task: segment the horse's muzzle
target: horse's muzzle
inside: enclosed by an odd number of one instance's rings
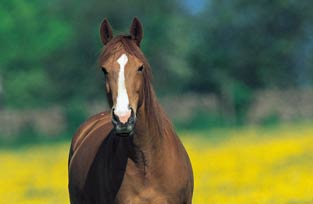
[[[131,107],[131,116],[129,118],[126,123],[122,123],[119,119],[119,117],[115,114],[114,113],[114,109],[112,109],[112,122],[114,126],[115,131],[118,136],[128,136],[132,134],[134,130],[135,126],[136,118],[133,110]]]

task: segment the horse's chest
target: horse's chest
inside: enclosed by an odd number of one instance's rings
[[[161,187],[159,183],[158,179],[148,173],[146,174],[141,170],[140,170],[133,165],[133,163],[128,162],[127,168],[124,177],[121,187],[117,195],[116,200],[116,204],[149,204],[147,203],[156,204],[165,204],[169,203],[167,195],[165,194],[166,190]]]
[[[145,187],[147,188],[143,188],[138,191],[138,189],[125,188],[120,190],[117,196],[116,201],[117,204],[164,204],[168,204],[166,196],[156,190],[155,188],[151,187]]]

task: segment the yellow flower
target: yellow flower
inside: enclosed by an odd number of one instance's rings
[[[192,162],[195,180],[195,186],[193,204],[259,204],[273,203],[277,204],[290,203],[313,203],[313,127],[305,126],[285,126],[272,130],[264,130],[257,128],[246,128],[239,130],[183,133],[182,140],[186,147]],[[21,148],[17,150],[0,150],[0,203],[17,204],[56,204],[69,203],[67,188],[67,160],[69,143],[62,144],[43,145]],[[202,137],[207,134],[216,135],[214,138]],[[216,139],[219,135],[229,135],[220,139]]]

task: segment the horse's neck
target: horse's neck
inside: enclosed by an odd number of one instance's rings
[[[154,119],[155,115],[149,115],[145,110],[144,106],[142,106],[139,110],[139,112],[136,123],[136,127],[135,132],[136,134],[134,140],[135,144],[139,147],[143,149],[149,148],[150,145],[156,146],[160,145],[162,141],[162,135],[158,130],[158,126],[161,124],[155,124],[159,122],[159,118],[155,118]],[[155,122],[153,125],[153,121]]]
[[[150,104],[149,108],[155,108],[154,113],[152,110],[152,114],[147,112],[147,108],[143,105],[139,108],[137,116],[136,127],[135,132],[134,143],[140,151],[142,151],[146,158],[146,160],[153,159],[152,157],[158,157],[161,150],[163,149],[165,137],[167,133],[172,131],[171,126],[168,119],[155,97],[152,104]]]

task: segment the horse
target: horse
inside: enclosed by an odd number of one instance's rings
[[[191,204],[193,192],[193,172],[189,157],[183,145],[175,132],[170,120],[158,102],[156,95],[151,82],[151,69],[149,64],[140,48],[140,44],[143,37],[143,28],[139,19],[135,17],[130,25],[130,34],[113,36],[112,28],[108,20],[104,19],[100,27],[100,37],[104,46],[99,57],[99,63],[105,77],[105,90],[111,110],[99,113],[91,117],[79,127],[72,139],[69,153],[68,168],[68,184],[70,204],[138,204],[150,203],[157,204]]]

